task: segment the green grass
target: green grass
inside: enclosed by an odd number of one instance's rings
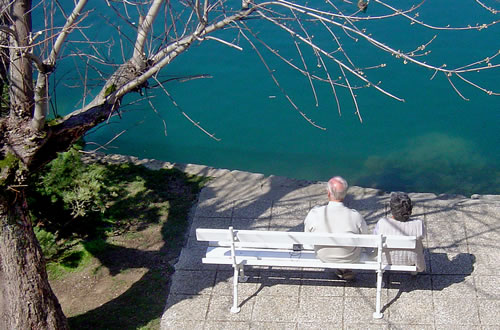
[[[180,252],[188,225],[188,213],[196,199],[199,192],[208,179],[188,175],[175,169],[148,170],[144,167],[131,164],[120,165],[97,165],[104,167],[98,171],[105,176],[101,178],[109,194],[104,212],[92,212],[79,219],[72,219],[65,209],[55,210],[55,204],[51,205],[51,214],[64,214],[66,218],[58,219],[59,223],[46,222],[43,227],[37,228],[37,235],[48,258],[47,268],[50,280],[59,280],[71,278],[86,269],[93,260],[97,260],[98,265],[90,274],[97,274],[105,267],[111,275],[124,274],[132,268],[146,268],[147,272],[139,281],[132,283],[130,288],[120,295],[98,307],[83,314],[69,317],[71,329],[158,329],[168,290],[168,279],[174,269],[166,263],[155,265],[157,258],[171,258]],[[109,238],[120,234],[120,239],[133,241],[141,237],[141,231],[152,226],[159,227],[163,241],[160,251],[142,251],[112,244]],[[116,282],[116,285],[123,287],[123,283]],[[38,213],[40,223],[43,215]]]
[[[75,247],[69,250],[65,250],[55,262],[47,262],[47,271],[48,275],[51,280],[61,279],[67,276],[71,276],[71,273],[82,271],[91,261],[95,257],[81,244],[77,244]]]

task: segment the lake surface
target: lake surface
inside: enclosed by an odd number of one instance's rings
[[[260,47],[280,83],[304,113],[326,130],[313,127],[292,108],[247,42],[239,43],[245,50],[239,51],[213,41],[206,41],[178,57],[163,73],[163,78],[207,74],[213,78],[166,83],[169,92],[182,109],[221,141],[214,141],[185,119],[171,101],[159,91],[151,91],[156,97],[152,100],[157,113],[146,103],[124,107],[122,119],[115,119],[88,134],[85,141],[102,145],[123,131],[128,130],[107,145],[105,151],[173,162],[205,164],[214,167],[243,170],[310,180],[325,180],[334,175],[342,175],[353,185],[378,188],[388,191],[398,190],[415,192],[500,194],[500,97],[487,95],[454,78],[456,85],[469,101],[461,100],[442,74],[430,80],[434,72],[419,68],[376,50],[365,42],[355,43],[344,35],[340,35],[353,61],[361,67],[386,63],[384,68],[367,72],[368,78],[406,101],[400,102],[378,93],[372,87],[356,91],[363,122],[357,118],[350,94],[344,90],[339,92],[342,113],[340,117],[329,86],[316,84],[319,103],[317,107],[307,78],[285,66]],[[429,48],[433,52],[424,60],[437,65],[459,66],[495,54],[500,48],[500,26],[496,26],[482,31],[450,32],[425,30],[398,19],[371,25],[369,32],[398,49],[409,51],[439,34]],[[494,17],[467,1],[427,2],[420,12],[422,17],[436,23],[474,24],[483,18],[490,22]],[[289,38],[272,27],[260,22],[250,22],[251,26],[285,55],[292,57],[297,51]],[[500,92],[499,69],[466,76],[496,92]],[[70,95],[58,94],[58,102],[68,108],[76,106]],[[220,36],[232,41],[234,30]],[[315,38],[328,40],[328,34],[317,34]],[[338,76],[338,71],[332,66],[332,76]],[[88,144],[88,149],[94,148],[96,144]],[[166,122],[166,136],[162,119]],[[314,68],[319,75],[322,69]]]

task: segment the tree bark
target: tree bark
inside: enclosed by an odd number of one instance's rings
[[[39,245],[36,239],[29,217],[25,198],[22,192],[7,191],[0,194],[0,268],[2,280],[4,305],[3,316],[0,320],[7,324],[0,324],[1,329],[69,329],[67,322],[60,305],[49,284],[45,267],[46,265]]]

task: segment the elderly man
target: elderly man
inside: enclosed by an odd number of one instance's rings
[[[359,234],[364,234],[368,233],[365,219],[356,211],[344,206],[343,201],[347,193],[348,185],[344,178],[337,176],[330,179],[327,184],[328,202],[327,206],[317,206],[310,210],[305,220],[305,232],[312,232],[345,233]],[[324,262],[342,262],[346,263],[359,261],[361,249],[353,247],[326,247],[318,245],[314,247],[318,258]],[[354,273],[349,270],[337,269],[336,273],[340,278],[348,280],[354,279]]]

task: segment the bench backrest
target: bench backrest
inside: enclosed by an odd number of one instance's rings
[[[416,245],[416,236],[399,236],[389,235],[385,236],[377,235],[345,234],[318,233],[310,232],[295,232],[273,231],[248,230],[224,229],[213,229],[199,228],[196,230],[197,240],[202,241],[209,241],[210,245],[221,246],[230,246],[234,241],[235,247],[276,248],[291,248],[295,244],[301,244],[307,246],[319,245],[328,246],[353,246],[360,247],[377,248],[381,239],[383,248],[398,249],[414,249]]]

